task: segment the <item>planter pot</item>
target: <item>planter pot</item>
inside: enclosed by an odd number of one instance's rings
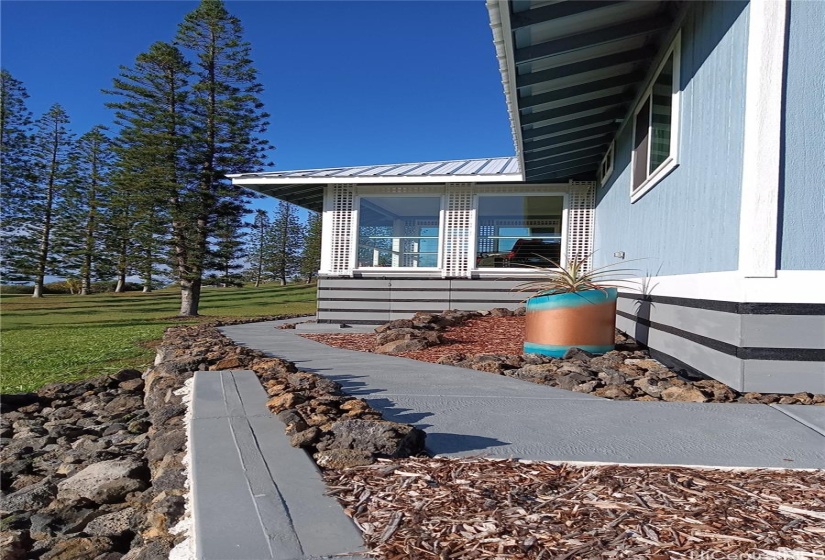
[[[524,352],[561,358],[570,347],[577,347],[595,354],[603,354],[614,349],[615,333],[617,288],[609,288],[604,291],[597,290],[551,295],[536,296],[527,300]]]

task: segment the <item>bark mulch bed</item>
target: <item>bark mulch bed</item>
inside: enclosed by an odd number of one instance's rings
[[[489,353],[504,354],[521,354],[524,328],[524,316],[512,317],[488,317],[472,319],[461,325],[448,328],[444,333],[445,340],[444,344],[412,352],[405,352],[397,355],[407,358],[435,363],[440,359],[451,354],[464,354],[468,355]],[[366,333],[364,334],[301,334],[306,338],[343,349],[372,352],[375,346],[376,334]]]
[[[630,559],[672,560],[679,559],[782,559],[825,558],[825,473],[766,470],[733,471],[615,466],[582,467],[544,463],[467,459],[418,459],[383,461],[371,466],[324,472],[330,490],[363,532],[371,555],[388,560],[405,559]]]

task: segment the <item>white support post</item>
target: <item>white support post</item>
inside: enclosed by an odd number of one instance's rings
[[[340,275],[351,275],[353,266],[351,256],[353,252],[353,245],[356,241],[353,231],[355,227],[354,220],[354,189],[353,185],[336,184],[330,186],[330,216],[328,220],[330,224],[329,233],[329,247],[330,273]]]
[[[776,276],[777,264],[778,223],[782,110],[787,5],[784,0],[751,0],[749,7],[749,29],[745,103],[744,145],[741,197],[739,246],[739,271],[745,278],[771,278]]]
[[[593,240],[594,236],[595,198],[596,183],[588,181],[569,181],[569,202],[566,239],[567,239],[566,252],[563,257],[567,262],[587,257],[587,261],[584,266],[585,271],[590,269],[592,264]],[[566,262],[561,262],[562,266],[566,266]]]
[[[469,277],[471,273],[470,261],[472,248],[472,206],[473,196],[472,185],[454,184],[448,184],[446,194],[447,199],[444,224],[443,245],[443,254],[444,262],[442,273],[444,277]]]

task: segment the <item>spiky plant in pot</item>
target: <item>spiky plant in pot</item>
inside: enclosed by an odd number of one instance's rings
[[[545,268],[532,265],[524,265],[537,271],[542,278],[524,282],[517,287],[520,292],[530,291],[534,294],[526,300],[526,318],[524,352],[561,357],[571,348],[576,347],[594,354],[602,354],[614,349],[616,312],[616,301],[619,288],[631,282],[622,277],[631,276],[631,269],[620,269],[613,264],[589,270],[588,264],[591,254],[570,259],[565,266],[543,257],[554,268]]]

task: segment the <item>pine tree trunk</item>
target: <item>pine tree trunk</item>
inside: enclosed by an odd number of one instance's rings
[[[35,283],[32,297],[37,298],[43,297],[43,277],[39,277]]]
[[[125,291],[126,278],[127,272],[127,257],[128,241],[124,238],[121,242],[120,253],[117,266],[118,278],[114,293],[121,293]]]
[[[121,270],[120,269],[118,278],[114,292],[117,293],[121,293],[125,292],[126,276],[125,271]]]
[[[152,291],[152,283],[153,279],[152,274],[152,250],[149,246],[145,252],[146,263],[145,265],[146,267],[144,271],[143,278],[143,286],[142,293],[148,293]]]
[[[181,301],[180,316],[198,316],[199,304],[202,282],[202,278],[196,278],[193,280],[181,280]]]
[[[45,277],[45,272],[48,260],[52,219],[52,209],[54,202],[54,198],[55,182],[57,170],[57,159],[59,147],[59,134],[56,129],[52,146],[50,171],[49,172],[47,196],[44,219],[43,230],[38,258],[38,266],[34,292],[32,297],[38,298],[43,296],[43,289]]]
[[[80,295],[88,295],[91,291],[91,282],[92,262],[95,245],[96,215],[96,211],[97,203],[96,198],[98,182],[98,171],[97,158],[95,153],[92,163],[92,177],[91,188],[89,194],[89,210],[87,214],[86,230],[85,235],[84,259],[81,269],[81,284]]]

